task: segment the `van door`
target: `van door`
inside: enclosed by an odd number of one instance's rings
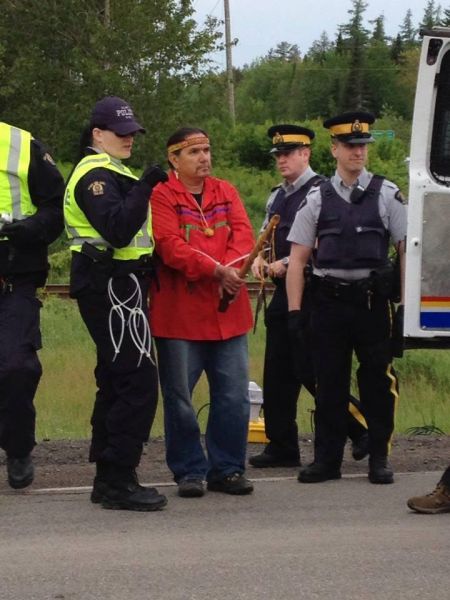
[[[422,31],[423,41],[418,76],[412,127],[406,263],[405,306],[405,347],[450,347],[450,28],[434,28]]]

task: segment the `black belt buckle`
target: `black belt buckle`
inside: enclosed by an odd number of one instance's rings
[[[331,276],[327,275],[322,278],[322,287],[325,293],[330,296],[336,298],[348,298],[351,293],[352,287],[351,282],[347,282]]]

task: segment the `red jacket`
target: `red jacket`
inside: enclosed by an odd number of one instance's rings
[[[244,207],[235,188],[228,182],[211,177],[206,178],[203,189],[202,210],[208,226],[215,233],[211,236],[205,235],[205,225],[197,202],[172,172],[168,182],[158,185],[154,190],[151,197],[153,232],[156,244],[156,252],[162,262],[158,270],[159,287],[154,283],[150,296],[150,322],[152,334],[157,337],[191,340],[223,340],[245,333],[252,327],[252,315],[247,292],[244,287],[225,313],[218,312],[219,296],[219,283],[213,276],[217,261],[224,265],[251,252],[254,242],[253,231]],[[242,262],[237,262],[233,266],[239,267]]]

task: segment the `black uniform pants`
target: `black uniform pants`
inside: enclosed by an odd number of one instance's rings
[[[77,298],[80,313],[96,346],[97,352],[97,363],[95,374],[98,389],[91,421],[92,429],[92,438],[89,458],[91,462],[107,462],[126,467],[136,467],[139,463],[144,443],[148,440],[157,405],[158,390],[157,367],[144,355],[139,365],[140,353],[133,342],[128,327],[125,328],[120,352],[116,356],[109,329],[109,318],[111,303],[106,293],[94,293],[89,291],[84,293]],[[136,286],[130,277],[114,278],[114,292],[122,300],[128,298]],[[140,277],[139,282],[142,294],[144,315],[148,315],[147,305],[148,281]],[[115,339],[119,339],[120,331],[120,319],[114,313],[112,323]]]
[[[444,472],[441,478],[441,481],[445,486],[450,488],[450,465]]]
[[[0,291],[0,445],[10,457],[21,458],[29,454],[35,445],[35,410],[33,402],[36,390],[42,373],[42,369],[36,351],[41,348],[40,321],[40,302],[36,297],[36,286],[31,283],[22,283],[18,281],[11,286],[3,285],[4,289]]]
[[[369,441],[369,451],[372,456],[387,456],[394,427],[394,414],[398,393],[397,379],[391,365],[390,335],[392,319],[390,303],[385,297],[373,295],[370,302],[355,302],[350,299],[332,298],[317,289],[314,295],[312,313],[313,357],[317,380],[316,409],[315,461],[339,466],[342,459],[347,430],[347,406],[351,379],[352,355],[354,350],[359,363],[357,378],[362,409],[368,425]]]
[[[264,364],[263,388],[265,431],[270,443],[267,449],[270,453],[286,456],[298,457],[299,453],[297,417],[297,402],[302,384],[313,397],[316,389],[312,358],[312,353],[301,357],[291,345],[288,331],[286,291],[283,284],[279,284],[269,305],[266,314],[266,342]],[[348,409],[346,413],[347,425],[346,435],[356,442],[367,430]],[[347,402],[351,401],[359,413],[359,402],[348,393]]]

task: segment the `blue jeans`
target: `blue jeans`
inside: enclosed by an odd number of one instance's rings
[[[162,338],[155,339],[158,352],[159,372],[164,405],[165,438],[167,463],[173,474],[176,482],[186,478],[205,479],[214,481],[236,472],[243,473],[245,469],[245,458],[249,417],[247,336],[243,335],[222,341],[196,341]],[[209,383],[210,397],[209,413],[205,437],[207,453],[207,458],[201,444],[199,427],[192,403],[192,391],[204,370]]]

